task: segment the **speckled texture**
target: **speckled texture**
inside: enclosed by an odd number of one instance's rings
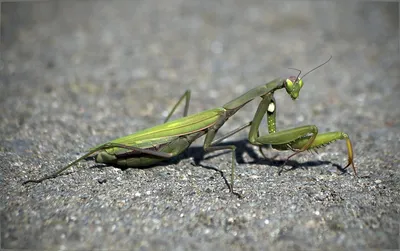
[[[312,249],[331,250],[399,249],[400,174],[399,167],[400,134],[399,13],[399,3],[292,2],[238,1],[167,1],[75,1],[2,3],[2,49],[0,85],[1,249],[96,250],[218,250],[308,250]],[[38,184],[22,185],[22,180],[40,177],[67,164],[92,146],[160,123],[185,89],[192,89],[191,113],[222,105],[251,88],[276,78],[297,74],[289,66],[306,71],[327,60],[331,54],[332,59],[327,65],[308,75],[298,101],[294,102],[282,91],[276,93],[278,109],[278,129],[314,123],[322,131],[341,130],[349,134],[353,142],[359,178],[339,170],[346,162],[345,142],[337,142],[319,150],[319,154],[304,153],[290,161],[287,172],[277,176],[278,167],[287,154],[265,150],[270,159],[263,159],[257,148],[247,144],[245,131],[227,140],[237,146],[236,190],[243,198],[230,195],[218,168],[229,178],[230,155],[219,152],[203,155],[200,140],[184,155],[166,164],[146,169],[121,169],[84,162],[57,178]],[[220,130],[222,134],[251,120],[258,103],[253,102],[237,114]]]

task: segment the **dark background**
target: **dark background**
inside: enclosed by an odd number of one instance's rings
[[[1,249],[117,250],[196,249],[338,250],[399,249],[399,159],[400,140],[399,99],[399,3],[293,2],[241,1],[168,1],[72,1],[1,3],[0,151],[1,161]],[[292,159],[282,175],[277,175],[278,167],[289,153],[273,151],[264,150],[269,158],[264,159],[256,148],[246,143],[246,130],[226,140],[237,146],[236,191],[244,197],[231,196],[218,168],[229,178],[230,153],[218,152],[203,156],[200,139],[184,155],[166,164],[146,169],[122,169],[85,162],[57,178],[38,184],[22,185],[22,180],[40,177],[67,164],[96,144],[161,123],[180,95],[187,89],[193,90],[190,114],[220,106],[254,87],[276,78],[297,74],[290,67],[298,68],[305,72],[327,60],[332,55],[332,61],[307,76],[298,101],[292,101],[283,90],[276,93],[279,129],[309,124],[316,124],[321,132],[340,130],[349,134],[353,142],[359,178],[354,177],[351,170],[343,174],[340,169],[347,161],[345,142],[339,141],[319,150],[319,154],[304,153]],[[221,130],[222,134],[251,120],[257,106],[257,100],[236,114]]]

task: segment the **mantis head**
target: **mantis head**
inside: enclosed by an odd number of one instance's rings
[[[293,76],[290,77],[284,81],[284,86],[287,92],[291,97],[294,101],[299,95],[299,93],[303,85],[303,80],[297,77]]]
[[[306,73],[301,77],[300,78],[301,72],[301,71],[297,69],[293,68],[288,68],[291,69],[299,71],[299,74],[295,77],[296,76],[291,76],[284,81],[284,86],[287,92],[291,97],[293,100],[297,99],[298,96],[300,91],[303,86],[303,81],[302,79],[307,75],[313,71],[319,68],[329,62],[332,57],[332,55],[327,61],[314,68]]]

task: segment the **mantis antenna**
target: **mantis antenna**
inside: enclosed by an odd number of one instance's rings
[[[325,62],[317,66],[306,73],[300,78],[304,79],[305,76],[319,68],[328,63],[332,58],[332,56],[330,56],[330,58]],[[300,79],[299,78],[301,74],[301,70],[300,70],[296,68],[287,68],[290,69],[295,70],[299,72],[298,77],[297,75],[296,79]]]

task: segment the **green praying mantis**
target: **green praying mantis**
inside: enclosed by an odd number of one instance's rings
[[[235,168],[236,162],[234,145],[216,145],[222,141],[245,128],[250,127],[248,139],[251,144],[259,146],[269,145],[278,150],[290,150],[295,151],[286,160],[304,151],[324,146],[336,140],[346,140],[348,156],[348,162],[344,169],[352,165],[353,171],[357,175],[353,159],[353,153],[352,144],[347,134],[339,131],[318,134],[318,129],[314,124],[280,131],[276,131],[276,102],[274,96],[274,92],[280,89],[285,89],[292,99],[296,100],[304,83],[303,79],[306,75],[325,64],[331,59],[306,73],[300,78],[301,70],[297,77],[292,76],[286,79],[278,78],[258,87],[252,89],[235,99],[218,108],[210,109],[187,117],[191,93],[187,91],[182,96],[165,119],[164,123],[123,137],[118,138],[92,148],[84,155],[62,168],[51,174],[38,179],[25,180],[24,184],[32,182],[39,183],[47,179],[54,178],[67,169],[88,157],[95,157],[95,162],[125,167],[140,167],[149,166],[181,154],[197,139],[205,135],[203,147],[206,152],[221,150],[231,150],[231,175],[229,189],[233,194]],[[261,101],[252,120],[221,137],[214,140],[218,131],[230,117],[248,103],[260,96]],[[185,100],[184,117],[168,122],[172,115],[183,100]],[[262,119],[266,114],[269,134],[260,136],[259,129]]]

